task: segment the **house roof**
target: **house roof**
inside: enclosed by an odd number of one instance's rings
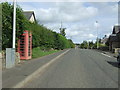
[[[114,26],[112,34],[116,34],[120,32],[120,26]]]
[[[112,34],[110,35],[107,42],[120,42],[120,26],[118,25],[116,26],[114,26]]]
[[[114,36],[114,34],[111,34],[109,38],[109,41],[112,42],[120,42],[119,36],[118,35]]]
[[[104,38],[100,41],[103,43],[106,43],[108,40],[108,38]]]
[[[28,20],[30,20],[31,16],[33,15],[35,20],[36,22],[36,20],[35,16],[34,11],[24,11],[23,13]]]

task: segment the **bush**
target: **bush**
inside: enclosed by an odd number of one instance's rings
[[[42,47],[42,50],[48,50],[52,48],[55,49],[62,49],[74,47],[74,45],[72,41],[73,40],[67,40],[66,37],[61,35],[61,34],[54,32],[51,30],[42,25],[39,25],[36,21],[35,23],[31,23],[27,20],[23,14],[23,10],[18,6],[17,7],[17,11],[16,9],[17,14],[16,19],[17,19],[16,28],[16,47],[17,45],[17,41],[19,37],[23,32],[25,30],[30,30],[32,33],[32,43],[33,48],[38,47]],[[3,24],[2,29],[2,45],[3,49],[7,48],[11,48],[12,46],[12,33],[13,33],[12,29],[13,21],[12,23],[13,19],[13,5],[9,4],[6,2],[7,3],[2,3],[2,14],[3,12],[2,17],[3,15],[2,24]]]
[[[62,36],[62,35],[52,31],[52,30],[49,29],[42,25],[40,25],[37,23],[29,23],[30,25],[29,26],[29,30],[33,31],[32,32],[33,40],[32,38],[33,42],[33,48],[38,47],[42,47],[42,51],[43,50],[47,49],[48,50],[52,48],[54,49],[58,49],[73,48],[74,46],[74,45],[72,41],[73,40],[67,40],[66,37]]]

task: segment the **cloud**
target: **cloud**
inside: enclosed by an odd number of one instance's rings
[[[56,2],[52,3],[27,3],[20,5],[24,10],[34,10],[35,12],[36,17],[40,24],[45,24],[43,25],[59,33],[59,27],[60,29],[61,20],[63,23],[63,27],[67,28],[66,31],[66,36],[67,38],[71,38],[73,41],[74,42],[78,43],[83,41],[84,40],[91,40],[95,41],[97,36],[96,24],[95,22],[97,19],[98,23],[98,36],[101,37],[105,35],[109,35],[112,31],[112,26],[118,22],[117,19],[118,19],[117,16],[118,14],[117,9],[118,7],[116,3],[96,3],[76,3],[63,3]]]
[[[95,0],[97,1],[93,0],[29,0],[29,2],[118,2],[120,0]],[[28,2],[28,0],[16,0],[19,2]],[[6,1],[13,2],[13,0],[12,0],[8,0]],[[4,2],[4,0],[1,1]]]
[[[82,42],[84,40],[95,40],[96,38],[96,33],[94,29],[93,30],[94,26],[91,30],[91,27],[89,25],[85,25],[78,23],[80,24],[74,25],[70,25],[72,26],[66,29],[66,34],[67,38],[72,38],[73,41],[77,43],[80,42]]]
[[[97,8],[93,7],[85,7],[80,4],[82,3],[62,3],[62,4],[60,3],[59,5],[57,2],[55,7],[53,7],[46,9],[41,8],[34,11],[38,13],[37,14],[38,20],[44,23],[53,22],[61,22],[59,21],[68,22],[79,22],[79,21],[87,19],[93,17],[97,14],[98,11]]]
[[[106,2],[106,3],[105,2],[95,3],[93,2],[89,4],[92,5],[93,7],[97,7],[99,9],[99,12],[98,13],[99,15],[104,16],[105,15],[106,18],[106,15],[113,15],[118,12],[118,2]],[[107,14],[105,15],[105,14]]]

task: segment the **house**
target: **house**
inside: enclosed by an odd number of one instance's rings
[[[101,43],[105,45],[108,39],[109,38],[103,38],[101,41]]]
[[[103,38],[102,40],[101,38],[101,44],[105,45],[108,40],[108,38],[106,34]]]
[[[108,41],[109,49],[110,51],[114,51],[116,48],[120,48],[120,26],[118,25],[116,26],[114,26],[112,34],[109,36]]]
[[[24,11],[23,13],[28,20],[32,23],[36,22],[36,20],[35,16],[34,11]]]

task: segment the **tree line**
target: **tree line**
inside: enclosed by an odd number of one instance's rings
[[[30,30],[32,33],[32,42],[33,42],[32,44],[33,48],[37,47],[41,47],[43,49],[52,49],[50,48],[57,49],[74,48],[74,43],[70,40],[66,39],[66,37],[60,34],[53,31],[42,25],[38,24],[38,22],[32,23],[27,20],[23,14],[23,11],[21,7],[19,6],[17,6],[16,11],[16,48],[17,46],[17,42],[20,36],[24,31],[25,30]],[[2,7],[2,49],[5,50],[7,48],[11,48],[12,46],[12,39],[13,29],[12,31],[13,23],[13,5],[12,5],[7,2],[3,2],[5,3],[1,3]]]
[[[79,48],[86,49],[97,49],[97,38],[95,42],[91,41],[84,41],[80,44],[79,45],[78,44]],[[107,45],[106,44],[102,44],[101,41],[100,37],[99,39],[98,37],[98,42],[99,48],[107,47]]]

